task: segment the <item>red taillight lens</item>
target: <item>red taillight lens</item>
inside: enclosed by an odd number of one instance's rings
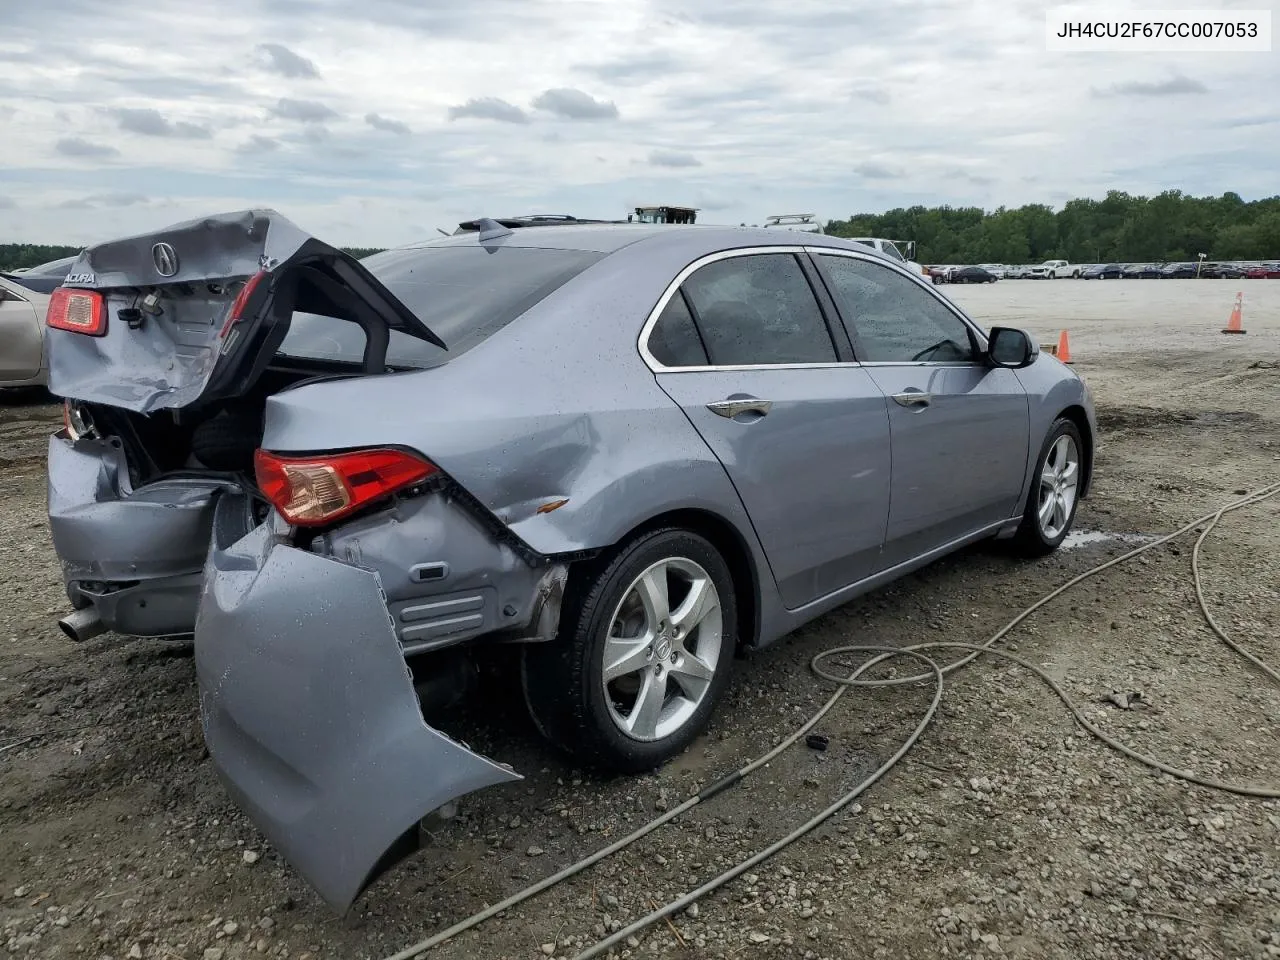
[[[375,449],[312,457],[285,457],[260,449],[255,454],[255,473],[259,489],[289,523],[304,526],[328,524],[396,491],[425,480],[438,472],[437,466],[413,454],[392,449]]]
[[[228,316],[220,333],[220,338],[225,338],[235,323],[242,319],[250,298],[263,279],[269,275],[266,271],[259,271],[247,280],[232,303]]]
[[[46,321],[47,327],[101,337],[107,332],[105,301],[102,295],[95,291],[63,287],[53,290],[47,310]]]

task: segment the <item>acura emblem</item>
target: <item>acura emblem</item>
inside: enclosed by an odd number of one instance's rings
[[[179,262],[176,252],[168,242],[160,242],[153,245],[151,252],[154,266],[161,277],[172,277],[178,272]]]

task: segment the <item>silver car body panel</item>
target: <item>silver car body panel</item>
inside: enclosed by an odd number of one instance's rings
[[[961,364],[796,364],[666,370],[644,349],[647,333],[682,275],[708,258],[768,249],[836,251],[881,262],[936,296],[930,285],[877,253],[828,236],[806,236],[802,247],[777,230],[701,227],[675,229],[634,225],[516,229],[491,244],[590,250],[608,254],[460,356],[430,368],[300,385],[267,397],[262,447],[284,455],[389,445],[414,450],[442,469],[439,485],[309,537],[287,529],[277,515],[256,526],[233,506],[241,497],[211,488],[186,500],[192,545],[208,546],[194,635],[202,708],[211,755],[229,789],[267,836],[329,903],[342,910],[389,860],[384,855],[421,816],[465,792],[515,777],[424,724],[405,670],[404,654],[464,641],[547,640],[555,636],[569,566],[578,558],[617,544],[638,527],[660,521],[713,524],[737,545],[750,575],[754,633],[743,642],[764,645],[840,604],[972,541],[1016,528],[1043,433],[1060,412],[1078,406],[1094,427],[1091,403],[1079,378],[1047,355],[1018,372]],[[111,450],[55,438],[50,450],[51,517],[57,547],[78,573],[95,541],[128,563],[145,559],[149,489],[125,490]],[[71,386],[112,403],[107,372],[91,370],[91,348],[60,349],[53,360]],[[942,398],[934,409],[904,421],[886,395],[902,383],[922,383]],[[764,397],[776,404],[762,420],[716,417],[705,405],[742,395]],[[145,390],[139,376],[116,402],[154,409],[178,398],[171,381]],[[174,578],[190,577],[192,556],[184,551],[170,566]],[[434,240],[423,247],[477,244],[475,233]]]
[[[411,850],[420,818],[448,802],[480,788],[521,779],[516,773],[481,757],[424,723],[377,574],[283,544],[274,525],[264,524],[228,544],[243,506],[230,496],[221,500],[196,629],[195,653],[204,737],[223,784],[267,838],[334,909],[343,912],[396,854]]]
[[[166,636],[190,633],[194,619],[213,515],[214,492],[228,485],[202,477],[169,478],[133,491],[121,445],[100,439],[71,440],[61,432],[51,437],[48,446],[48,511],[50,530],[70,599],[77,607],[91,602],[107,628],[138,636]]]

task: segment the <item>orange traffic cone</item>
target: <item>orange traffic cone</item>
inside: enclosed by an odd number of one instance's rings
[[[1221,331],[1226,334],[1245,334],[1246,332],[1242,327],[1242,293],[1238,292],[1227,326]]]
[[[1068,364],[1072,363],[1069,346],[1068,332],[1064,329],[1060,334],[1059,340],[1054,355],[1063,363]]]

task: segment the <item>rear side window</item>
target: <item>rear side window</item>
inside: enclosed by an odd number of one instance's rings
[[[677,291],[662,312],[649,338],[648,347],[651,354],[662,366],[673,367],[707,366],[710,360],[682,293]]]
[[[817,300],[799,263],[792,254],[757,254],[718,260],[699,269],[686,280],[682,288],[691,305],[710,363],[715,366],[835,362],[836,352]]]
[[[427,367],[445,362],[484,341],[604,256],[598,252],[506,246],[487,248],[479,245],[428,247],[383,252],[362,260],[363,265],[447,344],[447,352],[429,343],[392,331],[388,354],[389,366]],[[284,355],[359,363],[366,343],[363,331],[355,324],[329,317],[297,313],[279,351]]]

